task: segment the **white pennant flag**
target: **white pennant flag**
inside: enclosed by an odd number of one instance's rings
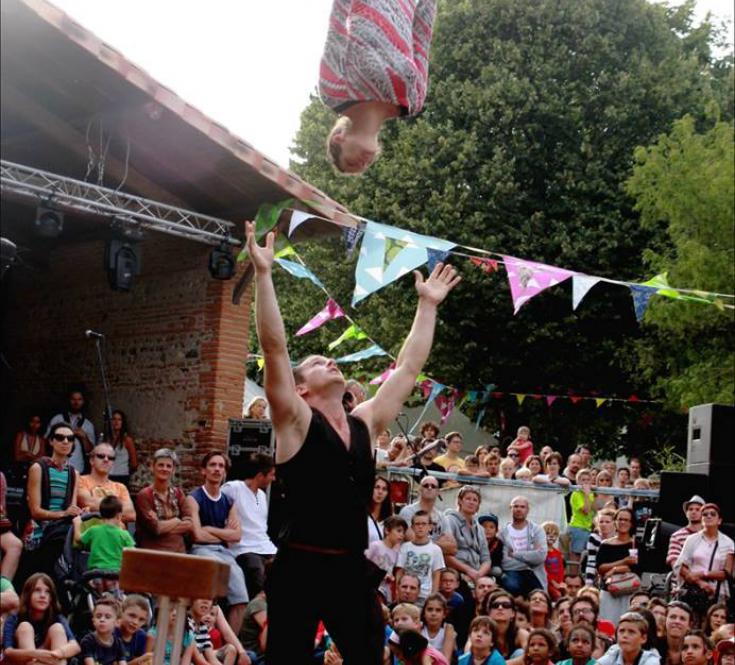
[[[572,278],[573,293],[572,294],[572,302],[573,310],[575,310],[591,288],[600,281],[600,278],[596,277],[578,274],[574,274]]]

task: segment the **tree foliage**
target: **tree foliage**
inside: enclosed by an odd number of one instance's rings
[[[334,116],[315,99],[305,108],[293,149],[292,169],[358,214],[385,223],[475,246],[602,276],[634,280],[646,278],[642,257],[645,247],[670,243],[662,226],[641,225],[624,185],[631,172],[635,146],[648,144],[686,113],[703,119],[707,103],[727,108],[732,95],[731,66],[712,58],[713,28],[691,25],[693,1],[674,11],[639,0],[540,0],[531,4],[507,0],[453,0],[440,3],[432,51],[430,91],[422,116],[390,123],[383,131],[384,155],[362,178],[344,178],[334,173],[326,161],[323,143]],[[444,305],[428,372],[443,383],[472,388],[494,383],[501,390],[534,393],[574,392],[624,396],[651,393],[651,381],[626,369],[630,343],[640,337],[627,290],[599,284],[575,313],[571,309],[568,283],[539,295],[514,316],[504,272],[488,276],[458,257],[465,281]],[[539,439],[565,448],[585,438],[603,445],[617,446],[626,427],[626,443],[651,445],[651,417],[638,407],[603,407],[605,418],[594,408],[526,400],[520,410],[515,403],[491,403],[484,424],[493,429],[503,422],[509,432],[522,421],[532,421]],[[396,353],[410,325],[414,304],[413,288],[408,276],[367,299],[353,315],[380,344]],[[353,263],[346,260],[339,240],[301,247],[303,257],[345,306],[354,284]],[[323,295],[279,276],[278,286],[288,331],[295,330],[323,305]],[[293,355],[323,351],[341,328],[332,323],[315,334],[292,340]],[[375,373],[386,364],[377,359],[356,370]],[[667,423],[655,429],[668,437]],[[682,423],[669,424],[676,432]]]
[[[636,198],[642,226],[646,228],[665,227],[670,242],[658,247],[651,247],[644,254],[644,260],[657,273],[667,272],[671,283],[727,294],[735,293],[735,157],[732,122],[717,121],[709,130],[697,133],[693,117],[688,116],[675,123],[671,132],[660,137],[655,145],[637,150],[633,175],[628,182],[628,191]],[[638,345],[638,362],[647,379],[662,390],[673,405],[690,405],[700,403],[732,403],[735,393],[734,313],[692,303],[655,299],[645,318],[654,327]]]

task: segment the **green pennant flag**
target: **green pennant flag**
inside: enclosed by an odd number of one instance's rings
[[[343,342],[349,339],[354,339],[358,340],[365,339],[369,336],[355,324],[353,324],[345,330],[340,337],[333,341],[328,345],[328,349],[331,351]]]

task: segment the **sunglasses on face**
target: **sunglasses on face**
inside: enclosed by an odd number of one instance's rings
[[[493,609],[512,609],[513,607],[512,603],[508,601],[498,601],[491,603],[490,608]]]
[[[65,441],[70,442],[74,442],[76,436],[72,435],[67,435],[56,433],[53,435],[53,439],[57,442],[63,442]]]
[[[702,518],[703,517],[718,517],[718,513],[714,511],[706,511],[701,513]]]
[[[115,455],[109,455],[97,453],[95,455],[96,459],[113,461],[115,460]]]

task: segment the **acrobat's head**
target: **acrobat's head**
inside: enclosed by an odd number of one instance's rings
[[[348,116],[340,116],[335,123],[330,132],[327,139],[327,157],[338,172],[347,175],[358,175],[364,172],[379,156],[381,149],[378,139],[378,133],[367,133],[355,131],[352,121]]]

